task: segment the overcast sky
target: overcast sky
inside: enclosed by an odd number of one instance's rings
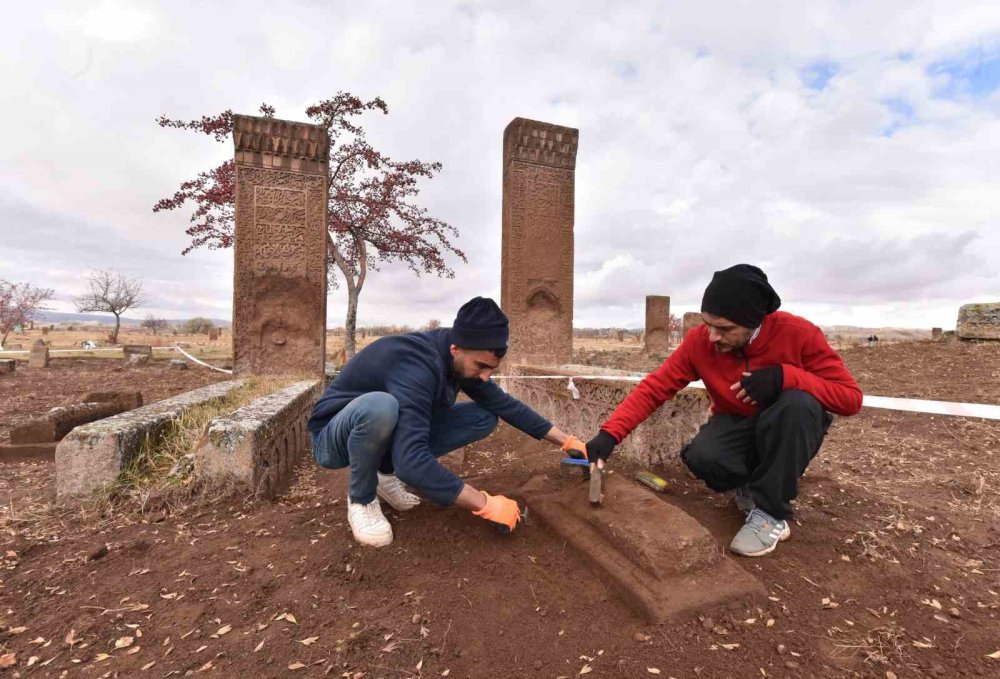
[[[232,157],[232,143],[156,126],[159,114],[188,119],[229,109],[253,114],[263,100],[277,107],[278,117],[305,121],[304,108],[341,90],[387,100],[391,115],[371,114],[363,120],[376,147],[398,159],[440,160],[445,168],[420,194],[430,213],[456,226],[469,264],[455,263],[455,279],[416,278],[403,267],[373,274],[361,297],[359,322],[422,324],[434,317],[448,325],[460,303],[477,294],[499,297],[501,222],[501,132],[512,117],[528,117],[579,129],[575,231],[575,326],[642,325],[645,294],[670,294],[674,312],[696,310],[712,271],[740,262],[756,263],[768,273],[786,308],[821,324],[953,328],[960,303],[1000,299],[1000,2],[569,2],[162,2],[73,2],[16,3],[7,9],[7,37],[2,43],[4,149],[0,155],[0,277],[56,289],[55,309],[69,312],[90,268],[113,268],[144,279],[149,305],[131,315],[230,317],[232,289],[232,250],[182,255],[189,212],[152,213],[152,205],[195,174]],[[328,325],[342,325],[346,296],[336,291],[329,298]]]

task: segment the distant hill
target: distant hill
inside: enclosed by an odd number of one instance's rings
[[[114,317],[109,314],[90,314],[42,311],[37,314],[37,322],[46,323],[91,323],[114,324]],[[145,319],[122,317],[121,321],[123,325],[138,325]],[[227,328],[231,326],[231,319],[210,319],[216,326]],[[165,319],[172,324],[176,324],[189,320],[189,318],[181,319]]]

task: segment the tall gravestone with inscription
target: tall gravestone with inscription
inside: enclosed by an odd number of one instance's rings
[[[574,229],[574,176],[579,133],[576,129],[516,117],[505,129],[503,155],[502,256],[501,304],[510,320],[509,363],[568,364],[572,356]]]
[[[646,299],[644,346],[646,353],[652,356],[664,356],[668,353],[670,346],[670,296],[648,295]]]
[[[234,375],[259,374],[323,375],[325,360],[326,282],[329,151],[328,135],[325,127],[273,119],[234,115],[236,202],[236,222],[233,327]]]

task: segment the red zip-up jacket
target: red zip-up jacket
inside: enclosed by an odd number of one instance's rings
[[[765,316],[757,337],[740,351],[720,354],[709,340],[709,328],[704,325],[691,329],[678,347],[656,370],[645,377],[617,408],[601,427],[620,442],[659,407],[691,382],[701,379],[710,395],[713,413],[753,416],[760,407],[740,402],[730,386],[741,379],[744,372],[780,364],[783,369],[783,389],[798,389],[813,395],[827,411],[847,416],[859,413],[862,403],[862,391],[840,357],[828,344],[820,328],[805,319],[785,312],[778,311]]]

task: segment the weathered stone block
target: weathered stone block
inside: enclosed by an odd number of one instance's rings
[[[607,583],[625,604],[652,624],[696,614],[704,608],[735,601],[748,603],[765,598],[767,592],[759,581],[723,555],[723,551],[708,531],[688,514],[625,478],[608,475],[604,477],[603,502],[596,510],[588,504],[586,485],[573,478],[558,479],[539,477],[531,480],[521,491],[532,515],[553,530],[591,566],[588,570]]]
[[[647,295],[646,299],[644,340],[645,350],[649,355],[661,357],[666,356],[670,348],[670,296]]]
[[[579,130],[521,118],[514,118],[504,130],[503,174],[501,305],[510,319],[509,365],[522,363],[543,364],[568,362],[572,355],[575,169]]]
[[[934,327],[931,331],[931,336],[933,340],[940,339],[943,335],[943,329],[939,327]]]
[[[957,323],[956,333],[960,339],[975,339],[1000,340],[1000,302],[996,303],[988,303],[968,304],[960,307]]]
[[[110,401],[119,404],[123,411],[138,408],[143,405],[143,397],[141,392],[137,391],[109,391],[107,392],[88,392],[81,398],[81,402],[87,403],[98,402],[106,402]]]
[[[608,379],[595,380],[580,378],[573,380],[581,398],[575,399],[567,386],[570,375],[629,376],[628,372],[599,367],[570,365],[554,367],[525,365],[513,367],[505,384],[509,392],[549,419],[562,430],[584,435],[594,432],[636,386],[636,381]],[[710,402],[705,390],[689,388],[682,391],[656,411],[616,448],[616,454],[638,465],[662,464],[677,457],[682,446],[693,436],[708,417]],[[565,375],[567,380],[518,380],[517,376]]]
[[[322,380],[309,380],[296,383],[262,398],[226,416],[213,419],[195,454],[195,474],[200,480],[225,484],[234,482],[256,497],[272,498],[289,483],[295,465],[304,453],[311,450],[311,441],[305,426],[315,400],[320,394],[323,387]]]
[[[325,127],[272,119],[238,115],[234,116],[235,176],[235,272],[233,326],[234,375],[266,374],[322,376],[325,360],[328,179],[329,168],[328,135]]]
[[[11,430],[10,439],[12,443],[40,443],[60,441],[75,427],[102,419],[122,412],[124,408],[117,402],[89,402],[52,408],[43,416],[32,420]]]
[[[114,482],[148,439],[155,439],[163,435],[174,421],[190,408],[216,402],[243,384],[243,379],[214,384],[76,428],[59,443],[56,450],[56,488],[58,500],[84,495]]]
[[[49,349],[43,340],[39,339],[32,344],[28,365],[32,368],[47,368],[49,363]]]
[[[689,330],[699,325],[703,324],[702,314],[699,312],[686,312],[683,317],[682,322],[682,336],[686,336]]]
[[[173,369],[180,370],[188,370],[189,366],[186,360],[182,359],[170,359],[169,363],[169,367]]]
[[[16,369],[16,361],[13,359],[2,359],[0,362],[0,374],[11,374],[15,373]]]
[[[57,444],[53,442],[47,443],[29,443],[31,444],[20,443],[0,444],[0,463],[27,460],[49,460],[54,459],[55,449]]]

